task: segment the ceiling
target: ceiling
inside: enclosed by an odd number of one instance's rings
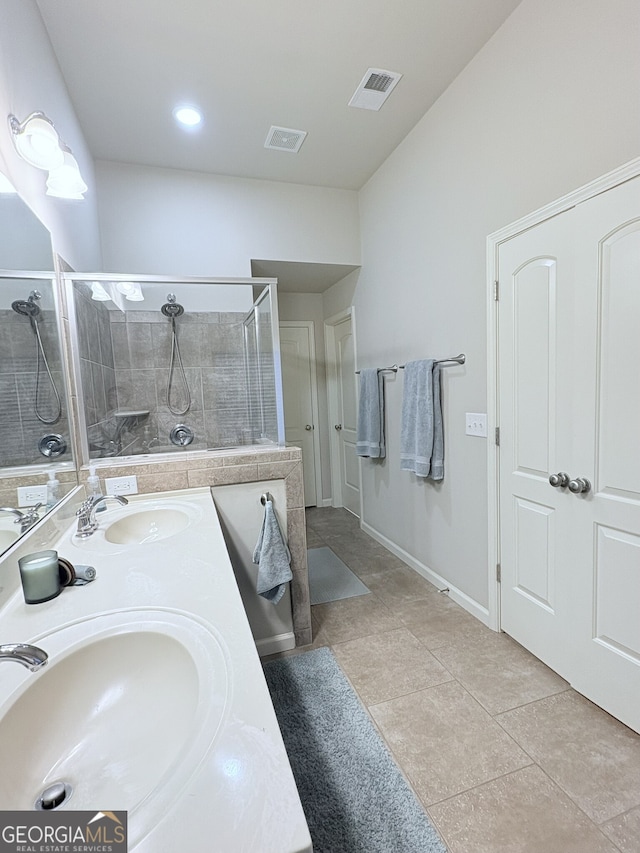
[[[518,4],[517,0],[238,0],[37,0],[89,148],[94,158],[235,176],[359,190]],[[403,77],[379,112],[348,107],[348,102],[369,67],[402,73]],[[299,154],[263,148],[271,125],[308,131]],[[196,104],[206,117],[199,131],[186,132],[176,126],[171,112],[178,103]]]

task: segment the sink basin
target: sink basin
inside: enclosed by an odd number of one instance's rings
[[[173,508],[154,508],[131,512],[125,515],[105,528],[105,539],[109,542],[116,544],[140,544],[153,542],[168,538],[182,531],[189,526],[191,520],[188,514],[181,509]]]
[[[15,517],[3,514],[0,517],[0,550],[3,550],[7,548],[20,537],[20,525],[15,523]]]
[[[37,673],[30,673],[18,665],[4,663],[0,679],[0,754],[11,773],[0,775],[0,801],[5,809],[32,809],[42,790],[56,782],[64,782],[71,792],[58,808],[128,810],[132,846],[173,806],[180,792],[207,753],[226,714],[228,687],[226,656],[221,641],[198,620],[173,611],[140,609],[98,616],[33,640],[49,654],[49,663]]]

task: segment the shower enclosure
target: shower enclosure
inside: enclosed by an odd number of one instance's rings
[[[284,445],[284,432],[275,283],[267,279],[220,280],[180,279],[147,276],[81,275],[69,273],[64,276],[74,345],[74,364],[81,391],[81,431],[85,459],[200,450],[218,450],[262,444]]]
[[[62,363],[55,288],[50,275],[36,278],[33,274],[22,276],[18,272],[0,276],[0,398],[2,402],[0,409],[0,467],[33,466],[54,462],[58,467],[63,463],[72,464],[68,418],[66,410],[66,394]]]

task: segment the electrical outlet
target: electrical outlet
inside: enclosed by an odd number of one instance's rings
[[[38,503],[46,503],[47,499],[47,485],[35,485],[31,486],[17,487],[18,499],[18,507],[32,506]]]
[[[138,492],[136,475],[108,478],[105,479],[105,493],[111,495],[118,495],[137,494]]]
[[[481,437],[487,437],[487,413],[466,413],[466,434]]]

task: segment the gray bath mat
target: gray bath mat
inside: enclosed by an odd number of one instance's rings
[[[407,783],[329,649],[322,648],[265,664],[264,671],[311,835],[314,853],[446,853],[446,849],[433,825]]]
[[[359,579],[329,547],[321,547],[307,550],[309,575],[310,601],[312,605],[370,593],[370,591]]]

